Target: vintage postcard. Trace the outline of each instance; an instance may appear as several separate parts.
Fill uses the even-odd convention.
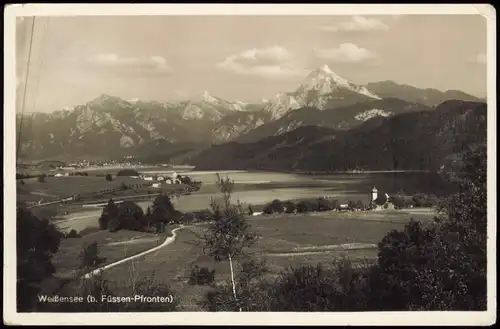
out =
[[[496,322],[496,12],[492,6],[465,4],[441,5],[321,5],[193,4],[159,5],[25,4],[5,7],[4,149],[4,324],[83,324],[412,325],[488,325]]]

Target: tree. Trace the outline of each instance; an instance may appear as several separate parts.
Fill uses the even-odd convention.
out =
[[[365,206],[361,200],[358,200],[355,205],[356,210],[357,209],[364,210],[365,208]]]
[[[248,215],[253,215],[254,212],[251,205],[249,205],[248,208]]]
[[[75,229],[72,229],[66,236],[66,238],[77,238],[81,237],[77,232]]]
[[[387,198],[385,196],[379,195],[377,199],[373,201],[376,205],[382,206],[383,205],[387,202]]]
[[[140,175],[139,172],[136,171],[132,169],[123,169],[118,172],[116,176],[138,176]]]
[[[46,176],[47,175],[43,174],[39,176],[38,177],[38,182],[43,183],[45,182],[45,178]]]
[[[378,259],[380,268],[379,295],[392,309],[409,310],[486,310],[486,242],[487,238],[486,229],[487,218],[486,213],[486,145],[471,149],[463,155],[460,166],[454,172],[453,179],[457,187],[457,191],[444,200],[439,208],[441,213],[437,222],[426,227],[413,219],[402,232],[392,231],[380,242]]]
[[[175,213],[175,209],[168,195],[164,194],[161,194],[155,198],[152,205],[152,221],[156,224],[160,222],[168,223],[172,221],[174,213]]]
[[[130,230],[140,230],[142,227],[142,219],[144,215],[142,208],[133,202],[129,201],[125,201],[118,205],[120,226],[122,228]]]
[[[115,232],[121,229],[120,222],[120,220],[116,217],[114,217],[110,219],[108,223],[108,230],[111,232]]]
[[[263,211],[265,214],[282,213],[284,212],[284,208],[283,204],[280,200],[276,199],[264,207]]]
[[[296,208],[298,213],[304,213],[308,212],[308,207],[306,202],[304,201],[300,201],[299,203],[298,201]]]
[[[412,199],[415,204],[416,207],[422,207],[426,205],[426,199],[427,199],[425,195],[421,193],[417,193],[419,194],[414,195]]]
[[[110,199],[108,203],[103,209],[102,213],[99,219],[99,227],[103,230],[108,229],[108,227],[110,220],[114,218],[118,219],[120,212],[118,208],[112,199]]]
[[[35,216],[27,209],[22,205],[17,208],[16,228],[17,264],[17,307],[19,312],[26,312],[31,310],[35,305],[37,293],[40,291],[40,284],[46,279],[51,277],[55,270],[51,260],[53,254],[57,252],[63,235],[52,223],[45,219],[40,219]]]
[[[294,213],[296,209],[296,205],[293,202],[289,201],[285,201],[283,204],[284,208],[286,213]]]
[[[103,259],[99,257],[99,251],[98,247],[97,242],[94,241],[94,242],[85,247],[84,248],[81,255],[81,263],[80,268],[87,269],[92,269],[94,268],[103,261]]]
[[[106,180],[108,181],[112,181],[113,179],[111,175],[112,174],[107,174],[105,177]]]
[[[214,198],[211,205],[214,216],[205,234],[202,238],[202,244],[204,252],[208,255],[214,258],[217,262],[224,261],[228,261],[230,269],[233,295],[235,302],[239,303],[238,297],[236,291],[236,286],[233,262],[244,252],[244,248],[252,246],[256,241],[257,235],[250,231],[250,226],[245,219],[244,213],[240,204],[235,205],[230,202],[234,184],[229,178],[223,179],[218,174],[216,183],[220,191],[221,199],[218,203]],[[240,304],[239,310],[242,311]]]
[[[142,218],[142,226],[147,228],[148,229],[150,228],[152,219],[152,215],[151,208],[149,207],[147,207],[145,215]]]
[[[327,211],[332,209],[329,200],[328,200],[324,198],[318,198],[317,201],[317,209],[315,209],[319,212]]]

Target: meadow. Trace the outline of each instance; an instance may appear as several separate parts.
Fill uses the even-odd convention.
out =
[[[17,187],[17,197],[18,201],[36,202],[42,199],[46,202],[72,196],[78,194],[81,196],[80,202],[94,202],[101,201],[106,202],[111,198],[140,196],[159,193],[159,192],[174,193],[179,193],[186,189],[187,185],[181,184],[163,185],[161,189],[148,186],[152,182],[128,177],[114,177],[112,181],[107,181],[105,177],[89,176],[68,176],[66,177],[46,177],[44,182],[39,182],[37,178],[24,179],[22,184],[19,179],[16,183]],[[131,188],[123,190],[120,189],[124,183]],[[98,193],[107,190],[113,190],[109,192]]]
[[[94,232],[75,238],[67,238],[62,240],[59,249],[51,260],[56,268],[56,276],[62,278],[67,278],[72,277],[77,274],[78,269],[81,264],[81,255],[85,247],[94,242],[98,243],[99,255],[104,261],[99,265],[106,265],[141,252],[152,248],[163,242],[167,236],[163,235],[158,235],[151,233],[123,230],[112,233],[106,230]]]
[[[24,179],[22,185],[20,181],[16,181],[18,198],[22,200],[27,195],[38,197],[38,199],[42,198],[47,201],[64,197],[69,197],[76,194],[89,194],[108,189],[119,188],[123,183],[128,184],[137,184],[144,183],[144,181],[127,177],[116,177],[111,181],[107,181],[105,177],[89,176],[64,176],[62,177],[46,177],[44,182],[39,182],[37,178]]]
[[[248,218],[253,230],[260,235],[257,243],[247,251],[253,258],[265,260],[269,269],[268,278],[276,277],[280,272],[289,267],[309,264],[314,265],[320,262],[326,265],[331,264],[335,259],[347,257],[355,262],[373,262],[377,256],[377,244],[390,230],[403,228],[411,217],[423,220],[430,220],[433,216],[432,212],[422,212],[417,215],[399,211],[370,212],[298,214],[252,217]],[[200,311],[198,303],[210,287],[187,284],[191,269],[194,265],[215,269],[217,281],[227,281],[230,277],[228,262],[217,263],[203,253],[201,248],[197,243],[199,236],[204,234],[205,225],[184,228],[179,231],[175,242],[154,253],[134,260],[134,267],[138,277],[154,275],[156,279],[169,284],[180,299],[181,311]],[[129,285],[129,271],[132,267],[129,262],[105,271],[106,277],[119,284]],[[236,262],[236,272],[238,272],[238,262]]]

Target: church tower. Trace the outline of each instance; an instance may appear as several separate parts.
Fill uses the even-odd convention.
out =
[[[372,192],[371,201],[374,202],[378,197],[378,191],[375,186],[374,186],[372,190]]]

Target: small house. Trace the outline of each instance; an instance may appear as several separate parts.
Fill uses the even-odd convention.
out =
[[[56,177],[63,177],[63,174],[61,173],[57,173],[53,176]]]
[[[144,178],[143,179],[147,181],[153,181],[153,177],[149,176],[144,176]]]
[[[340,204],[338,210],[343,211],[345,211],[349,210],[349,205],[347,204]]]
[[[152,186],[154,188],[161,188],[161,183],[153,183]]]

